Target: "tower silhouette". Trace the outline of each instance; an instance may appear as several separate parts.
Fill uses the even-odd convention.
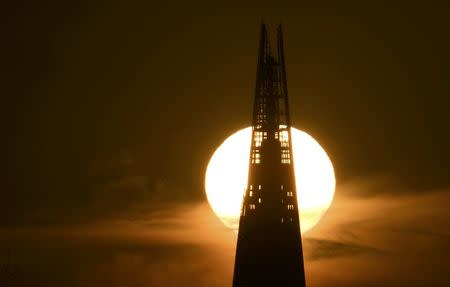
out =
[[[248,182],[241,211],[235,262],[233,282],[233,287],[270,286],[291,286],[302,287],[306,286],[305,279],[297,198],[294,171],[287,86],[281,24],[277,30],[277,49],[275,57],[271,50],[266,26],[262,24],[261,31],[252,124],[252,137],[250,157]]]

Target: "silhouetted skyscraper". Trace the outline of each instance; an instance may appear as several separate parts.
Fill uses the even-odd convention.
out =
[[[272,55],[266,27],[263,23],[261,30],[256,86],[254,102],[252,126],[252,140],[248,183],[241,212],[233,282],[233,287],[267,286],[276,287],[292,286],[301,287],[306,286],[304,270],[299,218],[294,172],[287,88],[281,24],[277,30],[277,56]]]

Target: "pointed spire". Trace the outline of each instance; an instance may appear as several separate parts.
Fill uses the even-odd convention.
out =
[[[286,70],[285,66],[284,45],[284,41],[283,37],[282,24],[279,24],[277,31],[277,43],[278,61],[279,65],[280,77],[282,83],[282,87],[283,88],[287,95],[287,89]]]
[[[270,55],[270,45],[269,41],[267,27],[266,25],[263,21],[261,24],[260,40],[259,47],[259,61],[258,66],[262,65],[263,63],[267,63],[268,59]],[[259,66],[258,69],[259,71]]]
[[[275,57],[270,54],[268,33],[266,25],[262,22],[258,62],[258,71],[256,82],[252,123],[252,136],[249,163],[248,181],[243,200],[240,219],[233,279],[233,287],[264,286],[292,286],[305,287],[305,277],[296,188],[291,137],[290,129],[284,66],[283,38],[280,25],[276,34],[276,39],[271,45],[277,49]]]

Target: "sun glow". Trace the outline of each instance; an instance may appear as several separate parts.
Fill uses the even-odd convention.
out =
[[[247,184],[251,139],[251,127],[238,131],[226,139],[217,149],[209,161],[205,177],[205,189],[209,203],[215,213],[227,227],[237,230],[239,225],[240,211],[244,194]],[[333,166],[328,156],[318,142],[305,132],[292,128],[292,137],[294,164],[300,216],[301,231],[304,233],[316,225],[331,204],[335,189],[335,179]]]

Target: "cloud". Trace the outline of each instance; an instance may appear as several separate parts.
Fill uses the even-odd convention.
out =
[[[309,272],[310,286],[430,286],[449,286],[450,275],[441,271],[449,267],[450,257],[450,233],[448,229],[450,198],[450,190],[441,190],[417,192],[404,188],[396,195],[394,191],[380,193],[370,192],[370,196],[360,196],[359,191],[369,190],[374,191],[380,184],[377,177],[372,179],[359,180],[338,186],[337,195],[335,201],[322,222],[306,236],[314,239],[312,245],[306,238],[305,249],[310,244],[309,250],[310,254],[306,258],[306,267]],[[342,190],[350,186],[352,190]]]
[[[24,228],[0,231],[0,237],[4,247],[11,247],[14,267],[16,266],[14,286],[58,286],[185,286],[193,284],[197,286],[230,286],[233,265],[234,245],[236,235],[225,227],[213,214],[206,202],[185,205],[177,204],[163,210],[153,211],[138,219],[116,219],[106,218],[102,221],[72,225],[63,225],[43,227]],[[0,265],[3,256],[0,252]]]
[[[188,203],[167,202],[155,209],[142,209],[139,214],[127,210],[138,205],[123,206],[123,216],[100,216],[87,223],[0,231],[0,240],[4,246],[13,248],[20,278],[30,278],[47,286],[188,286],[231,286],[236,238],[233,232],[224,227],[205,202]],[[366,189],[375,190],[379,183],[377,177],[371,179],[338,185],[336,200],[321,222],[304,236],[303,243],[308,287],[349,286],[449,286],[450,276],[446,270],[450,261],[450,234],[448,229],[450,198],[450,192],[446,190],[417,193],[405,191],[396,196],[394,192],[373,196],[359,196],[356,191]],[[350,186],[353,190],[342,190]]]
[[[383,254],[383,251],[373,247],[355,244],[355,243],[321,239],[310,238],[306,238],[303,242],[303,247],[305,251],[306,251],[304,255],[306,260],[311,260],[311,261],[323,259],[327,259],[341,257],[345,257],[364,254]]]

